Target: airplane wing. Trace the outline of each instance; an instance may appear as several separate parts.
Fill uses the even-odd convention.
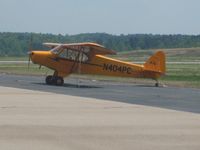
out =
[[[69,48],[74,50],[79,51],[83,48],[88,48],[95,54],[108,55],[106,54],[112,55],[116,54],[116,52],[112,50],[108,49],[103,46],[96,43],[86,42],[84,43],[72,43],[68,44],[54,43],[44,43],[42,44],[51,48],[54,48],[59,46],[60,47]]]
[[[62,43],[43,43],[43,45],[49,47],[50,48],[54,48],[60,45],[62,45]]]

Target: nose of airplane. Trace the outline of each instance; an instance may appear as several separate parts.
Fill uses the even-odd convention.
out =
[[[30,59],[33,63],[37,63],[36,62],[34,54],[37,52],[33,51],[29,51],[31,52],[28,52],[29,56],[29,61]]]
[[[48,51],[31,51],[29,54],[29,56],[32,62],[36,64],[43,65],[44,65],[47,58],[50,52]]]

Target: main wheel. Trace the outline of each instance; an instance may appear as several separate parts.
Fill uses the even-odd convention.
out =
[[[60,86],[62,86],[64,83],[64,81],[62,77],[56,77],[55,80],[55,85]]]
[[[53,84],[53,76],[50,76],[50,75],[46,77],[46,84],[51,85]]]
[[[155,83],[155,87],[159,87],[159,83]]]

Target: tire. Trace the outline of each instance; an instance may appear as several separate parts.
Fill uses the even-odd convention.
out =
[[[52,85],[53,83],[53,76],[47,76],[46,79],[46,84],[48,85]]]
[[[63,78],[61,77],[56,77],[55,81],[55,85],[59,86],[63,86],[64,82]]]
[[[159,83],[155,83],[155,87],[159,87]]]

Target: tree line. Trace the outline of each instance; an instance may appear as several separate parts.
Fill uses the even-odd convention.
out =
[[[62,34],[56,35],[52,34],[32,33],[18,33],[4,32],[0,32],[0,56],[26,56],[29,49],[48,49],[41,44],[47,42],[67,43],[88,42],[95,42],[103,45],[107,48],[112,49],[116,51],[126,51],[144,49],[148,49],[171,48],[181,48],[200,47],[200,35],[164,35],[142,34],[114,35],[103,33],[89,33],[73,35],[60,35]],[[32,43],[31,41],[32,36]]]

